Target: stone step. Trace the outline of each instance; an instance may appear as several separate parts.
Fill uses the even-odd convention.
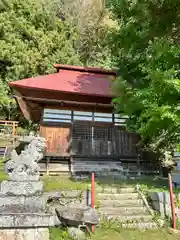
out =
[[[154,222],[137,222],[135,223],[126,223],[122,224],[122,227],[125,228],[131,228],[138,229],[136,228],[141,229],[147,229],[158,228],[157,224]]]
[[[122,223],[133,222],[139,223],[144,222],[148,222],[152,221],[152,217],[151,215],[147,213],[142,213],[144,214],[138,214],[122,216],[116,215],[112,216],[108,214],[105,214],[105,215],[107,218],[118,219],[118,221]]]
[[[105,214],[112,215],[112,216],[115,215],[127,215],[125,214],[129,215],[132,214],[130,215],[137,214],[146,213],[147,211],[146,207],[142,206],[132,206],[130,207],[120,207],[116,208],[110,207],[101,207],[100,206],[99,211]]]
[[[107,206],[116,207],[121,207],[125,206],[123,207],[130,206],[143,206],[143,204],[144,204],[142,199],[127,199],[117,200],[105,199],[101,199],[103,200],[99,200],[100,206],[103,207]]]
[[[103,188],[97,188],[97,191],[100,193],[114,193],[112,194],[117,193],[133,193],[135,192],[135,188],[131,187],[124,187],[120,188],[122,187],[116,188],[110,188],[107,187]]]
[[[108,200],[121,200],[134,199],[138,199],[138,193],[119,193],[113,194],[103,193],[99,193],[98,195],[98,199],[101,200],[101,199]]]

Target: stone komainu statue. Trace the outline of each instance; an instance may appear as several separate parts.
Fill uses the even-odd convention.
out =
[[[14,149],[11,154],[11,159],[5,163],[5,171],[9,176],[10,180],[19,181],[35,181],[39,180],[39,167],[38,162],[43,158],[43,154],[46,146],[46,142],[44,138],[40,137],[33,137],[31,141],[19,155],[17,153]]]

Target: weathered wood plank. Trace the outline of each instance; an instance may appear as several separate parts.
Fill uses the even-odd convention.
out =
[[[69,143],[70,127],[55,127],[45,126],[41,126],[40,130],[41,136],[45,138],[47,141],[47,146],[46,151],[47,155],[50,154],[52,154],[62,156],[69,156]]]

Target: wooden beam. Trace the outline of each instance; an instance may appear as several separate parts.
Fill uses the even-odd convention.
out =
[[[24,116],[27,120],[31,120],[31,118],[32,118],[30,109],[27,104],[26,101],[24,101],[23,97],[17,90],[13,89],[14,96],[15,96],[21,110]]]
[[[52,99],[42,98],[30,97],[22,96],[20,97],[19,95],[15,94],[14,97],[16,97],[18,100],[19,98],[25,100],[23,99],[34,101],[44,102],[51,103],[59,103],[63,105],[63,104],[78,105],[90,106],[101,107],[109,108],[113,106],[111,104],[95,103],[84,102],[70,101],[62,100]]]
[[[53,67],[57,69],[57,71],[62,70],[76,71],[89,73],[100,74],[106,75],[110,75],[114,77],[116,77],[117,73],[117,70],[109,70],[100,68],[90,67],[75,66],[69,65],[57,64],[53,64]]]
[[[31,115],[33,119],[35,122],[40,121],[41,117],[42,109],[42,107],[40,103],[33,103],[35,102],[25,100],[27,105],[29,108],[30,110],[31,108]]]

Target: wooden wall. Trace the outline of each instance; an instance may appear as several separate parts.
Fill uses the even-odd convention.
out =
[[[136,134],[126,131],[124,126],[118,126],[117,127],[113,117],[113,122],[111,123],[92,121],[86,121],[70,120],[74,118],[73,117],[71,112],[66,114],[69,122],[65,123],[51,122],[47,121],[46,123],[42,121],[40,131],[42,136],[46,138],[47,142],[47,150],[45,159],[40,164],[41,168],[41,172],[52,175],[57,174],[83,175],[85,174],[89,175],[93,171],[96,175],[115,176],[119,177],[126,176],[136,176],[158,174],[158,165],[144,159],[139,159],[140,154],[138,153],[137,145],[140,139]],[[61,106],[59,109],[78,111],[94,111],[94,108],[82,106],[70,107]],[[111,113],[113,109],[105,109],[107,110],[99,109],[100,112]],[[57,109],[55,106],[51,107],[49,105],[45,108]],[[64,118],[63,114],[57,120]]]
[[[121,157],[125,156],[138,157],[137,146],[136,146],[139,141],[138,135],[120,129],[117,127],[111,125],[107,125],[97,126],[96,124],[92,125],[89,123],[88,125],[84,125],[77,123],[72,126],[73,129],[72,134],[71,153],[72,155],[89,156],[112,156]]]
[[[137,145],[139,138],[134,134],[120,129],[116,127],[108,126],[93,126],[89,123],[90,124],[75,123],[70,126],[66,125],[62,126],[41,126],[40,131],[42,136],[47,140],[47,144],[46,155],[51,156],[62,156],[60,157],[69,156],[87,156],[91,157],[96,156],[115,156],[124,157],[122,156],[136,157],[138,156]]]
[[[116,123],[116,121],[125,121],[126,118],[119,118],[115,117],[112,113],[112,108],[103,109],[99,107],[81,106],[83,105],[69,107],[65,106],[61,106],[58,108],[52,105],[45,105],[45,112],[42,117],[40,131],[41,135],[46,138],[47,142],[47,154],[52,156],[54,153],[54,156],[83,155],[97,156],[118,155],[128,155],[136,154],[137,156],[136,150],[137,136],[131,134],[124,130],[124,123]],[[115,124],[121,124],[121,126],[115,127]],[[91,117],[87,114],[93,113]],[[82,119],[92,119],[90,120],[84,120]],[[105,122],[100,122],[104,120],[106,118]]]

